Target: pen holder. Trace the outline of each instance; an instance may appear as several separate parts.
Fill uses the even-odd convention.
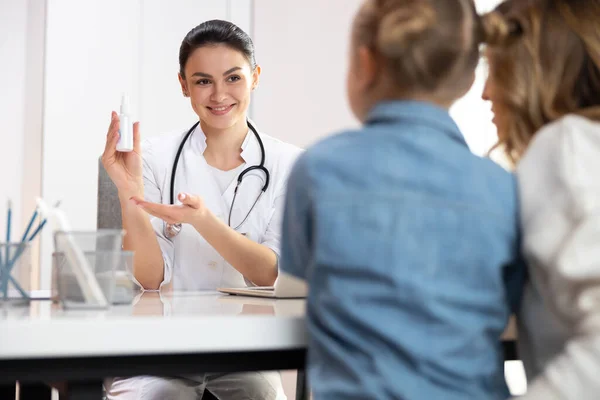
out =
[[[12,303],[17,303],[21,302],[29,304],[29,291],[32,261],[31,254],[31,244],[26,241],[21,243],[0,243],[0,301],[9,301]]]
[[[56,267],[57,281],[56,288],[58,297],[65,308],[105,308],[118,301],[117,296],[122,296],[123,291],[117,288],[117,284],[125,281],[124,277],[128,277],[127,273],[128,269],[127,265],[132,262],[132,254],[122,251],[122,239],[124,235],[124,231],[120,229],[103,229],[95,231],[57,231],[54,235],[55,252],[56,256],[54,263]]]
[[[64,244],[70,242],[76,244],[82,252],[107,251],[120,251],[122,248],[122,240],[125,232],[120,229],[103,229],[94,231],[56,231],[54,234],[54,246],[56,252],[65,252]]]
[[[136,286],[132,278],[133,262],[133,252],[127,251],[95,251],[91,252],[83,252],[100,287],[109,305],[124,304],[130,304],[134,298]],[[56,252],[53,255],[52,269],[52,298],[62,303],[65,309],[81,309],[104,308],[97,304],[87,303],[72,267],[64,253]]]

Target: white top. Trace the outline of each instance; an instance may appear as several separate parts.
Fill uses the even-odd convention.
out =
[[[29,307],[5,307],[0,317],[0,360],[12,359],[142,355],[209,353],[218,352],[305,349],[307,341],[304,318],[305,300],[274,300],[222,295],[215,292],[144,292],[135,299],[132,305],[113,306],[105,310],[65,310],[49,301],[33,301]]]
[[[241,165],[233,169],[227,171],[221,170],[212,166],[208,165],[217,184],[220,190],[223,195],[229,186],[239,175],[246,167],[246,163],[242,163]]]
[[[535,137],[516,171],[519,182],[523,236],[523,249],[530,268],[530,282],[526,288],[520,317],[519,344],[521,357],[525,365],[529,382],[528,394],[523,399],[572,399],[582,400],[599,398],[600,394],[600,176],[600,124],[578,116],[570,115],[543,128]]]
[[[230,286],[243,286],[251,284],[212,247],[201,236],[193,227],[184,224],[180,233],[172,241],[164,236],[164,222],[156,217],[151,220],[163,254],[165,268],[163,286],[172,281],[173,289],[198,290]],[[291,167],[302,150],[261,133],[265,151],[265,166],[270,173],[269,187],[238,231],[254,241],[270,248],[279,256],[280,250],[280,234],[287,180]],[[177,193],[184,192],[201,196],[207,207],[219,218],[227,224],[236,181],[232,180],[223,194],[203,156],[206,145],[206,138],[199,124],[186,143],[180,156],[176,173],[174,199],[178,204]],[[170,204],[170,193],[171,173],[176,153],[187,131],[157,137],[143,141],[144,181],[145,200],[166,204]],[[232,213],[231,225],[235,227],[241,223],[260,193],[265,179],[263,171],[254,170],[246,174],[239,188]],[[243,143],[241,156],[247,166],[259,165],[261,157],[260,145],[250,129]]]

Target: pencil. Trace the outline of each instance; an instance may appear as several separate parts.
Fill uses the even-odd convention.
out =
[[[38,212],[36,208],[22,237],[21,242],[25,242],[26,241],[33,224],[38,214]]]
[[[2,289],[5,300],[7,297],[7,286],[9,278],[10,272],[10,249],[11,229],[12,207],[12,203],[10,198],[7,203],[7,222],[5,252],[5,261],[3,267],[4,270],[2,274]]]
[[[11,230],[12,208],[12,201],[9,199],[7,203],[7,220],[6,241],[6,263],[7,265],[10,261],[10,250]]]

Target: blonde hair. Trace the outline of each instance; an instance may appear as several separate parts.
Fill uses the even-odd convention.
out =
[[[367,0],[357,17],[355,23],[354,36],[356,44],[368,47],[382,58],[389,74],[399,90],[405,93],[422,93],[433,94],[442,99],[454,100],[468,90],[472,83],[475,69],[479,60],[480,26],[473,0]]]
[[[488,44],[489,73],[494,83],[496,99],[507,112],[501,125],[505,129],[498,132],[498,145],[515,164],[525,151],[532,138],[541,127],[570,113],[581,115],[600,122],[600,31],[597,27],[600,16],[600,4],[598,0],[569,1],[565,0],[507,0],[492,12],[482,17],[483,41]]]

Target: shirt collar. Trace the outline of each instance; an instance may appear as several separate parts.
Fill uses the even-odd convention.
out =
[[[255,164],[255,157],[253,157],[257,152],[257,146],[252,144],[256,144],[256,140],[252,140],[253,133],[249,128],[246,135],[241,147],[242,149],[241,156],[244,160],[246,164]]]
[[[241,156],[246,164],[259,164],[260,150],[256,141],[257,140],[251,140],[253,136],[253,133],[249,128],[241,147]],[[194,149],[199,154],[202,156],[207,147],[205,134],[202,129],[200,124],[198,124],[191,136]]]
[[[396,100],[392,101],[383,101],[374,106],[369,113],[365,125],[381,123],[399,122],[403,121],[426,125],[446,133],[453,139],[458,141],[466,146],[468,146],[459,128],[446,109],[428,102],[409,100]]]

